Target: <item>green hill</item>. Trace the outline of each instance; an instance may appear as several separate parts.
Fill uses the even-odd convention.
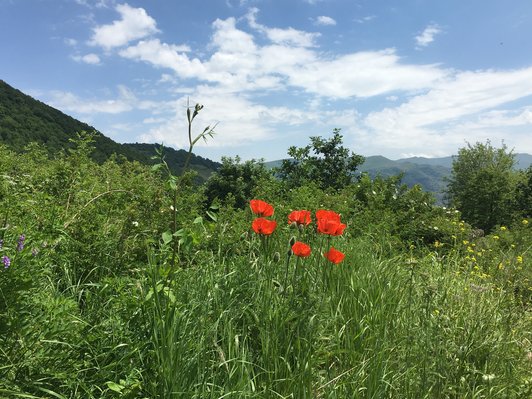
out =
[[[52,107],[38,101],[0,80],[0,142],[17,151],[21,152],[28,143],[35,142],[45,145],[52,155],[71,147],[70,139],[80,132],[95,132],[95,149],[92,155],[95,161],[102,163],[113,154],[121,155],[132,161],[138,161],[145,164],[152,164],[151,156],[156,155],[157,144],[120,144],[107,137],[93,127],[77,120]],[[193,155],[190,164],[192,169],[198,171],[200,181],[206,180],[210,174],[218,168],[220,164],[198,156]],[[184,165],[187,152],[183,150],[177,150],[164,146],[165,159],[174,173],[179,173]]]

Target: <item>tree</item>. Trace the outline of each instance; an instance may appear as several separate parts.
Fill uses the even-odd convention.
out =
[[[516,192],[516,209],[518,216],[523,217],[532,217],[532,165],[525,171],[521,171],[521,178],[517,185]]]
[[[311,181],[323,190],[331,189],[339,190],[349,185],[355,179],[355,171],[364,161],[364,157],[353,153],[342,145],[343,139],[339,129],[333,129],[333,137],[328,140],[322,138],[318,136],[310,137],[311,144],[304,147],[298,148],[292,145],[288,150],[288,155],[292,158],[284,160],[278,171],[280,178],[287,183],[289,187],[301,186]]]
[[[449,204],[460,210],[465,221],[476,227],[488,231],[497,225],[510,223],[512,215],[518,173],[514,171],[515,155],[503,144],[502,148],[494,148],[488,140],[486,144],[477,142],[474,146],[468,143],[466,147],[460,149],[458,155],[453,161],[451,176],[448,180],[447,193]]]
[[[243,208],[247,206],[249,201],[254,195],[257,188],[260,184],[269,181],[273,179],[271,172],[267,169],[262,161],[253,160],[249,160],[242,163],[238,156],[234,158],[228,157],[222,157],[222,165],[207,181],[205,185],[205,194],[207,203],[210,204],[217,198],[224,201],[230,195],[234,200],[234,206],[238,208]]]

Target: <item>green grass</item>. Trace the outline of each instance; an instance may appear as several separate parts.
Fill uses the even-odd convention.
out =
[[[331,195],[307,188],[286,192],[271,190],[278,229],[264,242],[250,230],[251,212],[222,205],[214,217],[204,214],[200,191],[185,186],[177,201],[177,222],[181,229],[174,265],[172,260],[175,241],[163,243],[174,216],[169,206],[174,202],[159,176],[131,163],[95,165],[82,152],[54,161],[33,153],[21,156],[2,150],[0,196],[0,237],[4,240],[0,256],[10,256],[12,266],[0,272],[0,398],[466,398],[529,398],[532,393],[532,348],[530,226],[520,221],[493,234],[464,243],[469,228],[441,209],[415,203],[425,197],[405,193],[404,209],[373,199],[365,206],[353,200],[352,191]],[[323,240],[310,225],[302,234],[286,225],[286,214],[307,205],[309,210],[327,208],[339,211],[348,226],[344,235]],[[292,234],[312,246],[312,257],[301,259],[287,255]],[[347,255],[342,263],[334,266],[319,255],[332,244]],[[21,252],[16,249],[19,234],[26,234],[26,246]],[[377,198],[375,185],[369,185],[363,198]],[[417,225],[424,229],[415,241]]]

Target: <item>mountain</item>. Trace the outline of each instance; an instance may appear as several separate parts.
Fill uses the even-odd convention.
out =
[[[445,179],[450,176],[452,167],[453,158],[452,156],[437,158],[414,157],[392,160],[382,156],[377,155],[367,157],[359,169],[360,172],[368,173],[370,177],[374,178],[378,176],[387,177],[403,174],[402,182],[411,187],[418,183],[425,191],[432,192],[439,203],[443,203],[443,192],[446,187]],[[515,157],[517,169],[525,169],[532,165],[532,155],[528,154],[518,153]],[[280,167],[282,163],[282,159],[264,163],[269,168]]]
[[[75,137],[75,133],[84,132],[96,132],[94,145],[95,149],[91,157],[97,162],[103,162],[113,154],[121,155],[132,161],[136,161],[146,164],[153,164],[152,156],[156,155],[157,144],[120,144],[107,137],[93,127],[77,120],[52,107],[37,100],[12,87],[0,79],[0,142],[17,151],[22,151],[28,143],[35,142],[45,145],[51,155],[72,147],[70,139]],[[206,180],[221,164],[195,155],[191,155],[190,168],[198,171],[200,182]],[[187,154],[186,150],[177,150],[164,146],[163,151],[168,165],[175,174],[179,174],[184,165]]]

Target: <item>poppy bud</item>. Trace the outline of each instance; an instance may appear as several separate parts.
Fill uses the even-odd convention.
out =
[[[295,236],[292,236],[290,239],[289,244],[291,248],[295,243],[297,240]]]
[[[279,252],[275,252],[273,256],[273,261],[274,263],[278,263],[280,261],[281,257],[280,253]]]

